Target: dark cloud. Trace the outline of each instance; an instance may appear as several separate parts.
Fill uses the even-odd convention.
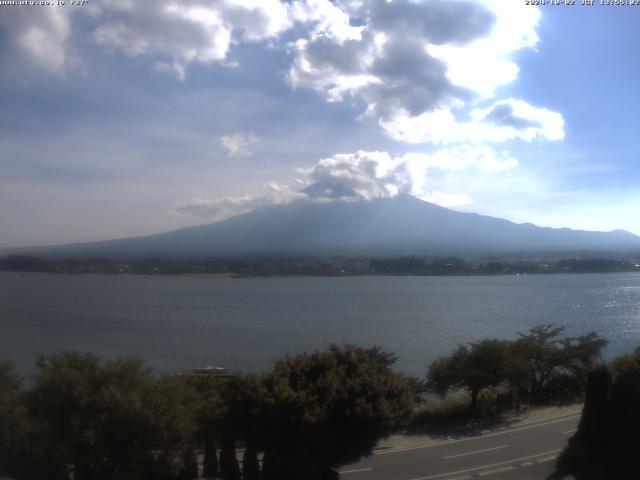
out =
[[[372,28],[382,31],[404,32],[407,36],[416,36],[434,44],[463,44],[488,34],[495,19],[494,15],[479,3],[475,2],[455,0],[431,0],[419,2],[407,0],[396,0],[392,2],[385,0],[375,0],[368,3],[366,14],[369,18]]]
[[[418,40],[410,38],[394,36],[384,46],[380,55],[372,65],[371,72],[383,80],[382,84],[374,84],[369,89],[370,98],[383,117],[389,117],[395,110],[404,109],[412,115],[418,115],[424,112],[435,108],[444,101],[454,98],[465,98],[469,96],[464,90],[453,85],[446,77],[446,66],[439,60],[434,58],[428,54],[423,44]]]
[[[296,57],[288,77],[294,86],[307,86],[326,93],[330,100],[339,100],[348,94],[364,99],[370,111],[374,111],[382,118],[391,118],[397,111],[406,111],[413,116],[451,104],[458,100],[467,101],[471,92],[453,84],[447,75],[447,66],[428,52],[428,46],[438,44],[457,45],[467,43],[488,33],[494,22],[494,15],[478,2],[433,0],[418,2],[403,0],[389,2],[382,0],[371,0],[349,10],[355,20],[349,23],[339,15],[333,18],[333,29],[327,26],[295,44]],[[336,28],[335,24],[342,24],[342,29]]]
[[[326,180],[322,180],[314,183],[303,189],[301,192],[305,194],[311,199],[342,200],[347,199],[355,199],[359,198],[358,194],[355,191],[339,182]]]
[[[542,128],[542,123],[538,120],[520,117],[515,114],[513,106],[508,103],[496,103],[484,117],[487,120],[499,126],[509,126],[517,129],[536,128]]]
[[[367,68],[367,58],[372,55],[373,43],[373,39],[370,33],[365,31],[360,40],[353,40],[349,39],[340,41],[338,46],[336,39],[325,36],[320,37],[304,44],[304,51],[305,59],[311,63],[316,69],[323,70],[333,71],[337,73],[348,75],[355,75],[363,73]]]

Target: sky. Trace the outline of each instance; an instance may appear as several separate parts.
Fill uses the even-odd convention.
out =
[[[136,236],[221,220],[262,206],[310,199],[301,190],[316,181],[342,185],[364,200],[406,193],[451,208],[546,226],[600,230],[625,229],[640,235],[640,138],[637,117],[640,107],[640,61],[637,32],[640,28],[640,6],[562,5],[531,6],[519,0],[112,0],[53,3],[49,5],[14,5],[0,1],[0,247],[40,245]]]

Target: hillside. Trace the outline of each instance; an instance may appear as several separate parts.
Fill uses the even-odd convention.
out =
[[[344,200],[319,202],[300,201],[284,205],[269,206],[223,221],[149,236],[80,244],[24,249],[20,251],[52,257],[149,258],[219,257],[237,255],[401,255],[408,254],[423,255],[524,252],[627,251],[640,248],[640,237],[625,231],[597,232],[566,229],[541,228],[531,224],[518,224],[502,219],[470,213],[464,213],[437,206],[408,195],[399,195],[395,197],[363,201]]]

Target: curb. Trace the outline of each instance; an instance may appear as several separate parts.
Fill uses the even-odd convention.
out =
[[[414,449],[448,443],[454,440],[465,438],[478,438],[494,432],[500,432],[509,430],[524,426],[530,426],[546,422],[553,421],[564,418],[581,415],[581,408],[573,412],[552,416],[540,418],[535,420],[529,421],[528,417],[516,421],[513,425],[500,427],[493,429],[480,430],[480,435],[472,436],[466,436],[462,435],[457,437],[448,437],[440,439],[433,439],[420,442],[403,443],[395,446],[378,446],[373,449],[373,455],[388,453],[405,449]],[[429,435],[424,436],[428,438]],[[401,433],[399,436],[402,437]]]

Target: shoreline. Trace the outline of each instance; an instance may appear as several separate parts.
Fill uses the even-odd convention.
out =
[[[515,277],[557,275],[607,275],[640,273],[640,270],[600,271],[545,271],[522,273],[450,273],[444,274],[422,273],[307,273],[296,274],[292,273],[250,274],[229,272],[211,273],[185,272],[134,272],[88,271],[77,272],[61,271],[33,271],[11,270],[0,270],[0,273],[43,274],[74,276],[79,275],[124,276],[184,277],[213,278],[234,278],[238,279],[245,278],[345,278],[368,277],[428,277],[432,278],[455,277]]]

